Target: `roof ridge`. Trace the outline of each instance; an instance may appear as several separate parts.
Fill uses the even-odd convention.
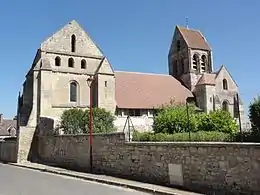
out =
[[[140,74],[150,75],[154,75],[157,76],[155,75],[160,76],[171,76],[171,75],[160,73],[154,73],[140,72],[125,71],[116,70],[115,73],[118,73],[116,72],[121,73],[125,73]]]
[[[191,28],[187,28],[183,26],[177,25],[177,27],[183,29],[187,30],[200,32],[200,30],[198,29]]]

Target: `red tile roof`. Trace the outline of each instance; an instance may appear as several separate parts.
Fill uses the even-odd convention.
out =
[[[216,74],[214,73],[204,73],[201,77],[197,83],[197,85],[204,85],[202,84],[207,85],[215,85],[215,80]]]
[[[164,104],[168,104],[174,97],[175,103],[185,103],[186,97],[193,97],[193,94],[186,88],[177,80],[173,77],[169,75],[155,74],[143,73],[127,72],[115,71],[116,81],[116,100],[118,108],[137,108],[142,109],[140,108],[150,109],[162,106]]]
[[[188,29],[183,27],[177,26],[178,29],[186,42],[188,46],[188,47],[198,49],[203,49],[212,51],[209,45],[204,37],[200,31],[196,30]]]

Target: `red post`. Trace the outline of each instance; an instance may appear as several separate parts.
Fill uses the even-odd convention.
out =
[[[90,102],[89,107],[90,105],[89,112],[89,137],[90,135],[89,143],[91,147],[92,145],[92,82],[90,85]]]
[[[93,105],[92,104],[92,84],[94,80],[95,79],[91,77],[87,79],[87,80],[89,87],[89,91],[90,89],[89,94],[90,94],[89,99],[90,97],[89,102],[90,100],[89,107],[89,154],[90,154],[89,158],[90,162],[89,161],[90,165],[90,172],[94,171],[93,170],[93,162],[92,145],[93,140],[92,135],[92,125],[93,127],[92,122],[93,122],[92,109]]]

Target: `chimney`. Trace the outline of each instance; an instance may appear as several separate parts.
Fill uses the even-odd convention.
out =
[[[3,114],[0,114],[0,124],[2,124],[3,120]]]

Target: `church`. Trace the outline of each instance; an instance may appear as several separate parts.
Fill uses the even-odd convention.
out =
[[[239,96],[239,88],[225,66],[221,66],[220,70],[214,71],[213,64],[212,50],[207,41],[200,31],[178,26],[176,26],[172,41],[170,45],[168,56],[168,66],[169,74],[159,74],[132,72],[116,71],[109,61],[109,56],[106,56],[90,37],[86,31],[75,21],[73,20],[41,43],[30,68],[25,78],[22,94],[19,96],[18,113],[20,117],[21,126],[34,127],[36,126],[40,116],[48,117],[58,120],[64,110],[72,108],[88,109],[90,105],[90,94],[94,106],[104,108],[116,115],[115,124],[119,131],[123,129],[127,116],[131,116],[131,120],[135,128],[141,131],[147,131],[152,129],[154,110],[162,105],[170,103],[173,99],[175,103],[185,103],[187,98],[191,97],[195,99],[197,107],[208,114],[211,110],[224,109],[230,112],[233,117],[237,119],[240,117],[243,125],[245,120],[243,104]],[[91,77],[91,89],[88,82]]]

